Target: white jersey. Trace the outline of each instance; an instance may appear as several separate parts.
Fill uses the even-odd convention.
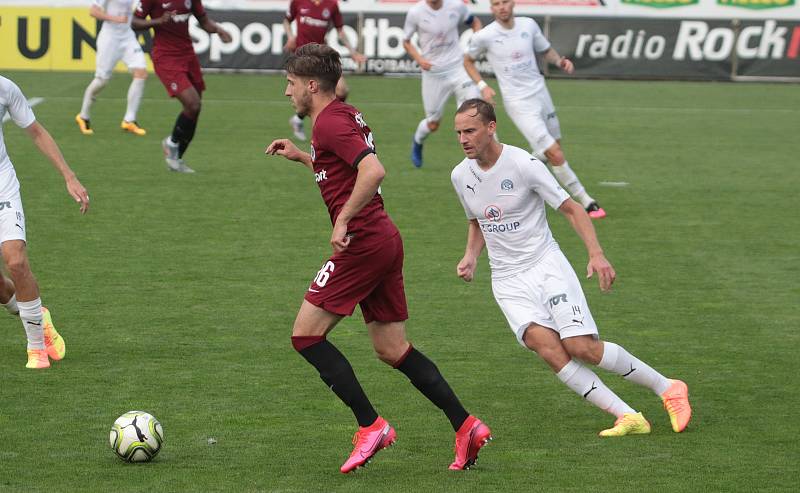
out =
[[[35,117],[25,97],[17,85],[7,78],[0,76],[0,122],[7,113],[19,128],[27,128],[35,122]],[[4,141],[2,126],[0,126],[0,197],[5,197],[18,191],[19,185],[13,166],[7,153]]]
[[[496,21],[489,24],[471,37],[467,52],[471,58],[476,60],[484,54],[492,67],[499,84],[504,101],[513,101],[527,98],[546,88],[544,78],[538,67],[535,52],[547,51],[551,46],[538,25],[533,19],[525,17],[515,17],[513,29],[505,29]]]
[[[113,22],[104,21],[101,31],[107,33],[112,33],[120,37],[127,37],[131,30],[130,24],[135,0],[92,0],[92,4],[101,8],[107,14],[113,16],[124,16],[128,19],[127,23],[122,24]]]
[[[556,210],[570,197],[560,186],[544,164],[522,149],[504,144],[503,149],[496,163],[487,171],[482,170],[475,160],[466,158],[453,169],[451,176],[451,181],[469,219],[477,219],[487,247],[493,280],[502,279],[516,274],[532,267],[550,251],[559,249],[548,227],[544,205],[545,201]]]
[[[410,41],[415,32],[419,34],[418,42],[422,56],[432,64],[430,72],[434,73],[448,71],[458,66],[462,66],[464,53],[459,43],[459,24],[468,22],[472,17],[466,5],[460,0],[443,0],[442,6],[437,10],[433,9],[423,0],[411,7],[405,19],[404,30],[404,39]]]

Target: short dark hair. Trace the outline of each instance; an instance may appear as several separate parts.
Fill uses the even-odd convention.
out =
[[[497,121],[495,111],[492,105],[481,99],[475,98],[464,101],[457,110],[457,114],[465,113],[470,110],[474,109],[482,121],[486,124]]]
[[[337,51],[326,45],[310,43],[300,47],[288,57],[285,66],[287,73],[299,77],[317,80],[323,92],[333,92],[342,73],[340,57]]]

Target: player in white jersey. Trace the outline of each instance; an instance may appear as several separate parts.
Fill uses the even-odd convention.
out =
[[[593,404],[618,417],[613,427],[600,432],[601,437],[650,433],[650,423],[615,394],[581,360],[620,375],[630,381],[648,387],[661,397],[675,432],[683,431],[691,416],[687,385],[682,381],[668,379],[618,345],[600,340],[598,331],[575,273],[550,232],[545,213],[545,203],[564,214],[584,243],[589,253],[587,276],[598,273],[601,291],[608,291],[615,278],[614,269],[604,256],[588,213],[561,188],[542,162],[521,149],[496,142],[496,118],[492,105],[479,99],[467,100],[456,112],[455,128],[466,157],[451,173],[452,183],[469,220],[466,252],[457,267],[457,275],[468,282],[473,279],[479,255],[486,245],[491,268],[493,293],[519,343],[538,354],[567,386]]]
[[[120,126],[122,130],[142,137],[147,132],[137,124],[137,115],[143,93],[147,70],[144,54],[134,32],[130,26],[134,0],[92,0],[89,15],[104,22],[96,39],[96,69],[95,76],[85,91],[81,111],[75,118],[81,132],[86,136],[94,133],[90,123],[90,114],[92,103],[111,78],[113,69],[121,59],[133,75],[127,96],[127,109]]]
[[[50,366],[49,358],[60,361],[65,355],[65,343],[53,326],[49,311],[42,306],[37,283],[31,271],[26,250],[25,218],[20,193],[20,186],[13,166],[6,151],[2,129],[0,125],[0,249],[6,270],[10,276],[0,275],[0,301],[10,313],[19,315],[27,335],[27,368],[46,368]],[[89,202],[88,194],[64,159],[57,145],[44,127],[38,123],[26,99],[18,87],[10,80],[0,76],[0,122],[7,113],[17,126],[25,130],[38,148],[64,177],[68,193],[80,204],[80,210],[83,214],[88,210]]]
[[[474,32],[481,30],[481,21],[471,14],[465,4],[460,0],[421,0],[411,7],[405,19],[403,44],[405,49],[420,67],[422,76],[422,95],[425,117],[419,123],[412,141],[411,160],[415,167],[421,167],[423,163],[422,153],[423,143],[427,136],[438,129],[443,113],[444,107],[451,94],[455,95],[457,107],[467,99],[480,97],[480,91],[464,69],[463,62],[464,55],[459,43],[459,25],[463,24],[470,25]],[[419,51],[412,42],[415,32],[418,36]]]
[[[513,16],[514,0],[489,0],[495,20],[471,38],[464,64],[467,71],[480,88],[483,99],[492,102],[495,92],[482,78],[474,62],[481,56],[485,54],[492,67],[500,87],[506,112],[526,139],[536,156],[550,165],[553,173],[575,200],[579,201],[593,219],[605,218],[606,213],[588,193],[566,160],[560,144],[561,132],[554,106],[537,63],[536,53],[541,53],[544,59],[570,74],[575,70],[571,60],[559,55],[544,36],[536,22],[530,18]]]

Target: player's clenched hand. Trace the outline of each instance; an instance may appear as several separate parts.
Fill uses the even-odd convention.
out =
[[[337,221],[334,225],[330,242],[333,248],[334,252],[338,253],[346,250],[350,242],[351,237],[347,235],[347,224]]]
[[[225,43],[230,43],[232,40],[230,33],[218,24],[217,25],[217,33],[221,40]]]
[[[289,36],[291,37],[287,37],[287,40],[283,48],[285,52],[290,53],[294,52],[296,48],[296,39],[297,38]]]
[[[481,98],[488,103],[495,106],[494,97],[496,93],[492,87],[488,86],[481,89]]]
[[[572,61],[565,57],[562,57],[559,62],[559,66],[564,72],[568,74],[572,74],[574,71],[574,65]]]
[[[458,277],[462,278],[466,282],[471,282],[474,276],[474,273],[476,268],[477,260],[472,258],[464,257],[457,266],[457,273]]]
[[[88,211],[89,205],[89,199],[88,192],[74,175],[73,175],[66,180],[66,185],[68,192],[80,205],[80,211],[83,215]]]
[[[162,16],[155,20],[155,21],[157,25],[161,25],[171,21],[174,17],[176,13],[176,11],[166,11]]]
[[[289,139],[276,139],[265,149],[265,154],[274,155],[279,155],[284,157],[287,159],[294,161],[302,162],[303,155],[304,153],[297,148]]]
[[[362,64],[366,62],[367,61],[367,57],[359,52],[357,51],[352,51],[351,54],[351,58],[358,64]]]
[[[421,70],[426,71],[430,70],[433,66],[432,63],[425,59],[423,59],[419,62],[419,66]]]
[[[602,254],[600,254],[590,257],[587,267],[587,278],[591,278],[594,272],[598,272],[600,290],[604,291],[609,291],[616,277],[616,273],[611,265],[608,261]]]

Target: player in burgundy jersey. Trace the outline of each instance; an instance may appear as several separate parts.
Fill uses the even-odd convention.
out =
[[[283,48],[287,53],[292,53],[298,48],[309,43],[326,44],[325,38],[331,24],[336,28],[339,40],[348,50],[353,60],[360,65],[366,61],[366,57],[353,48],[343,30],[343,19],[338,7],[338,0],[291,0],[284,20],[284,28],[287,35],[287,41]],[[304,114],[298,113],[290,119],[295,137],[304,141],[306,137],[303,127]],[[343,76],[337,81],[336,96],[343,101],[346,100],[349,90]],[[291,22],[296,20],[297,24],[296,36],[292,33]]]
[[[188,22],[192,14],[196,17],[201,28],[209,33],[217,33],[224,42],[231,42],[231,36],[226,30],[208,17],[201,0],[141,0],[136,10],[131,26],[137,30],[153,28],[155,33],[151,57],[153,61],[156,74],[164,85],[169,95],[178,99],[183,107],[175,123],[172,134],[161,141],[169,170],[191,174],[195,171],[183,162],[183,156],[193,138],[201,108],[201,95],[205,87],[199,62],[193,48]]]
[[[292,345],[319,373],[322,380],[354,413],[359,426],[354,439],[354,449],[340,470],[347,473],[365,464],[379,451],[395,442],[395,430],[376,412],[359,383],[348,360],[325,337],[342,318],[353,313],[356,304],[360,305],[376,354],[384,362],[406,375],[417,389],[445,413],[456,433],[456,457],[449,469],[466,469],[475,462],[479,449],[492,438],[489,428],[465,410],[435,365],[406,340],[405,321],[408,317],[403,282],[403,244],[399,232],[385,211],[379,188],[386,171],[376,156],[372,133],[359,110],[338,100],[334,90],[342,71],[338,53],[328,46],[312,43],[300,48],[286,60],[287,88],[285,93],[296,109],[309,115],[312,122],[311,154],[302,152],[288,139],[277,139],[266,148],[266,153],[302,163],[313,171],[333,224],[331,240],[333,254],[323,265],[310,285],[293,326]]]

